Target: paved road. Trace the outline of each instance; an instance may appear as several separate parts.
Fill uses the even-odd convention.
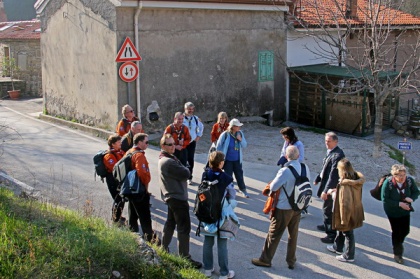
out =
[[[383,212],[381,203],[371,198],[367,190],[373,187],[373,182],[366,183],[364,189],[365,222],[363,227],[355,231],[356,241],[356,262],[351,264],[336,261],[333,254],[327,251],[324,244],[318,240],[324,234],[313,229],[321,222],[321,200],[314,198],[310,208],[310,215],[301,221],[297,254],[298,260],[295,270],[288,270],[285,261],[285,252],[287,235],[284,235],[274,259],[272,268],[262,268],[253,266],[250,262],[250,258],[259,256],[269,224],[268,219],[261,211],[265,198],[259,194],[265,183],[273,178],[277,168],[256,163],[244,162],[245,180],[251,195],[250,199],[238,198],[239,203],[237,212],[242,224],[238,238],[229,244],[230,268],[236,271],[236,278],[419,278],[420,262],[420,230],[419,205],[411,220],[411,233],[406,240],[405,249],[406,265],[399,265],[393,261],[390,234],[390,226]],[[94,214],[102,217],[109,222],[111,200],[105,184],[93,179],[93,167],[92,158],[96,151],[106,146],[105,140],[87,135],[76,130],[38,120],[36,117],[42,109],[42,99],[31,99],[18,101],[4,100],[0,101],[0,125],[7,125],[14,128],[19,134],[13,133],[9,130],[0,129],[1,148],[0,169],[15,178],[34,187],[50,200],[83,212],[94,209]],[[157,162],[159,150],[152,147],[145,152],[150,164],[152,175],[151,190],[154,195],[152,212],[154,229],[161,231],[166,215],[165,205],[161,202],[157,185]],[[201,259],[201,250],[202,238],[195,237],[192,231],[191,253],[195,259]],[[207,154],[199,154],[196,159],[197,163],[195,177],[199,177]],[[189,190],[189,199],[191,206],[195,196],[197,182]],[[192,217],[194,231],[198,221]],[[92,205],[86,207],[86,200]],[[175,244],[170,249],[176,251]]]

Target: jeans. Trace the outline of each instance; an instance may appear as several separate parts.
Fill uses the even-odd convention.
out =
[[[129,218],[128,222],[130,231],[135,232],[139,232],[138,220],[140,220],[141,230],[142,228],[143,235],[152,236],[153,234],[151,217],[150,206],[150,194],[146,193],[140,196],[134,195],[128,196],[129,204],[128,212]]]
[[[225,161],[224,166],[223,168],[226,174],[232,177],[233,172],[235,174],[235,178],[237,182],[237,184],[239,188],[242,192],[246,192],[246,187],[244,182],[242,165],[239,160],[237,161]]]
[[[406,215],[408,216],[398,217],[400,218],[394,218],[388,217],[391,226],[392,234],[392,239],[393,251],[394,255],[399,256],[403,256],[404,249],[403,247],[403,243],[410,230],[410,215]]]
[[[343,252],[343,254],[344,258],[352,260],[353,258],[354,260],[355,252],[355,239],[353,230],[352,230],[344,232],[340,231],[338,231],[338,232],[334,242],[334,247],[336,251]],[[345,245],[347,250],[343,251]]]
[[[288,210],[284,210],[276,208],[274,213],[270,220],[270,224],[269,229],[262,252],[260,258],[261,261],[271,264],[273,258],[279,244],[282,236],[286,228],[288,229],[288,241],[287,246],[286,261],[289,266],[294,266],[296,259],[296,252],[298,233],[299,226],[301,215],[301,211]]]
[[[190,171],[191,175],[189,179],[192,179],[193,170],[194,166],[194,160],[196,145],[196,141],[194,141],[190,143],[185,150],[186,150],[186,154],[188,165],[188,167]]]
[[[189,250],[191,224],[189,212],[189,206],[188,201],[183,201],[171,198],[166,201],[168,208],[167,219],[164,225],[163,232],[162,241],[162,245],[168,252],[170,244],[174,233],[175,227],[177,228],[178,244],[178,252],[180,256],[188,258],[190,257]]]
[[[333,204],[334,202],[331,196],[332,195],[328,195],[327,200],[326,199],[323,203],[323,210],[324,224],[327,236],[327,237],[331,239],[335,239],[337,235],[337,231],[332,229],[332,217],[333,213],[332,212],[333,208]]]
[[[217,248],[218,262],[220,269],[220,276],[224,276],[228,275],[229,271],[228,266],[228,257],[227,242],[227,238],[223,238],[212,236],[205,236],[204,240],[203,249],[203,261],[205,270],[211,270],[213,267],[213,247],[216,238],[217,240]]]
[[[112,221],[114,222],[118,222],[122,214],[124,207],[125,203],[121,196],[119,194],[118,187],[118,183],[114,178],[111,172],[106,177],[106,182],[110,193],[112,198],[113,198],[112,213]]]

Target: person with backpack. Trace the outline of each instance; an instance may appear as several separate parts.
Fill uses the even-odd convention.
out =
[[[292,209],[292,205],[289,198],[295,190],[297,180],[289,166],[293,167],[298,174],[302,174],[302,165],[306,168],[306,180],[310,181],[310,173],[307,165],[299,162],[299,151],[297,147],[292,145],[286,148],[286,158],[288,161],[283,168],[280,169],[275,177],[270,184],[271,193],[281,189],[275,211],[271,216],[269,229],[261,254],[259,258],[253,258],[251,262],[256,266],[271,267],[272,261],[286,227],[288,231],[288,242],[287,247],[286,260],[289,269],[294,269],[296,261],[296,251],[299,225],[301,216],[301,210],[296,210]]]
[[[383,202],[383,206],[391,226],[392,236],[392,242],[394,258],[395,261],[400,264],[404,264],[403,254],[404,250],[403,244],[406,236],[410,233],[410,213],[414,211],[412,204],[419,196],[419,190],[413,178],[407,175],[406,169],[404,165],[394,164],[391,168],[392,177],[385,180],[381,190],[381,198]]]
[[[118,123],[116,127],[116,133],[118,133],[121,137],[123,136],[130,131],[131,127],[131,123],[134,121],[138,121],[139,119],[140,118],[136,117],[133,109],[130,105],[127,104],[122,107],[122,118]]]
[[[128,133],[125,134],[122,138],[122,142],[121,149],[125,152],[126,152],[131,148],[133,147],[133,141],[134,135],[136,135],[138,133],[144,133],[141,122],[136,120],[131,123],[131,128]]]
[[[171,134],[164,134],[160,141],[161,152],[159,156],[158,169],[159,182],[162,200],[167,204],[167,218],[163,228],[162,245],[163,249],[169,252],[169,247],[176,227],[177,230],[178,244],[178,252],[179,256],[186,258],[194,267],[198,269],[202,267],[202,263],[192,259],[189,251],[191,224],[188,199],[188,189],[187,180],[190,176],[190,171],[173,155],[175,151],[175,141]]]
[[[108,137],[108,152],[104,155],[103,160],[107,174],[105,178],[110,193],[113,200],[112,211],[112,220],[115,224],[124,225],[127,218],[121,216],[125,205],[124,201],[120,195],[118,189],[119,183],[115,179],[112,172],[115,164],[124,156],[125,152],[121,148],[121,137],[117,133]]]
[[[285,127],[280,130],[280,132],[284,140],[283,146],[281,151],[280,158],[277,163],[277,166],[283,167],[287,160],[285,157],[285,152],[287,147],[291,145],[293,145],[297,146],[300,155],[299,156],[299,160],[298,160],[301,164],[304,160],[304,147],[303,143],[299,140],[295,133],[294,129],[290,127]],[[307,209],[303,209],[301,214],[303,219],[307,214]]]
[[[245,138],[244,133],[240,130],[243,125],[238,119],[234,118],[229,122],[229,126],[226,131],[221,134],[217,142],[216,147],[216,151],[221,151],[226,155],[224,166],[224,170],[227,175],[231,176],[235,173],[235,178],[240,191],[245,198],[249,198],[249,195],[246,189],[246,186],[244,182],[242,163],[243,158],[242,153],[242,149],[247,147],[247,142]]]
[[[184,166],[187,166],[187,152],[186,148],[187,148],[191,140],[191,138],[188,127],[183,124],[184,119],[184,115],[180,112],[176,112],[174,118],[174,122],[166,127],[164,134],[171,134],[175,142],[175,151],[174,155],[179,159]]]
[[[216,238],[217,240],[218,261],[220,269],[220,275],[219,279],[233,278],[235,274],[234,270],[229,270],[228,265],[228,256],[227,243],[228,237],[220,234],[219,229],[222,224],[221,223],[227,218],[232,218],[239,223],[239,221],[233,210],[236,206],[236,199],[235,201],[236,192],[232,184],[233,178],[222,171],[225,157],[223,153],[219,151],[213,151],[209,157],[209,164],[210,168],[205,171],[202,176],[202,181],[218,182],[209,187],[214,187],[217,193],[218,200],[212,202],[218,213],[215,218],[219,217],[215,222],[208,224],[200,221],[200,230],[205,237],[203,245],[203,253],[204,273],[207,277],[211,277],[214,271],[213,260],[213,247]],[[200,197],[196,200],[199,201]]]
[[[151,178],[148,162],[145,155],[145,151],[147,148],[149,143],[147,134],[139,133],[134,136],[134,147],[127,151],[126,156],[131,153],[134,153],[131,158],[131,169],[136,171],[139,178],[146,191],[140,194],[127,195],[127,198],[129,202],[129,206],[128,211],[129,219],[128,223],[130,231],[135,232],[139,232],[138,220],[139,220],[143,234],[143,238],[147,241],[151,242],[157,238],[152,228],[151,214],[150,209],[150,194],[148,189]]]
[[[190,143],[186,146],[186,155],[187,159],[188,167],[190,171],[190,176],[187,181],[191,186],[192,182],[193,173],[196,144],[199,141],[203,134],[204,126],[198,116],[194,115],[195,107],[192,102],[188,102],[184,104],[184,117],[183,124],[189,129],[189,133],[191,137]]]
[[[337,230],[337,234],[333,245],[328,245],[327,250],[337,254],[336,259],[342,262],[354,262],[355,254],[355,239],[353,229],[363,226],[364,216],[364,211],[362,201],[362,190],[365,179],[362,173],[355,171],[351,163],[347,158],[343,158],[338,162],[337,166],[339,177],[339,182],[336,188],[328,191],[328,195],[332,195],[334,201],[333,214],[333,228]]]

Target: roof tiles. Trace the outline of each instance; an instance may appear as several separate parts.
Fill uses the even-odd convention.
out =
[[[366,16],[369,12],[377,10],[380,6],[379,13],[379,19],[382,24],[399,25],[409,26],[410,25],[420,26],[420,18],[414,16],[395,9],[388,8],[374,4],[370,8],[369,5],[374,1],[368,0],[354,0],[357,4],[357,8],[354,16],[351,17],[345,14],[351,12],[347,7],[348,0],[296,0],[295,5],[295,15],[309,26],[317,26],[321,23],[324,25],[329,25],[334,26],[338,24],[343,25],[347,24],[358,25],[370,24],[371,23],[368,16]]]
[[[40,20],[33,20],[31,21],[26,21],[4,22],[0,22],[0,39],[26,40],[35,39],[40,39],[41,33],[40,24]]]

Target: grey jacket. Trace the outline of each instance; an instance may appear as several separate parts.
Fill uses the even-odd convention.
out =
[[[187,179],[190,177],[190,172],[188,168],[182,165],[182,163],[176,158],[174,156],[162,151],[160,157],[158,164],[159,182],[161,193],[162,200],[166,202],[168,199],[172,198],[183,201],[187,201],[188,199]]]

